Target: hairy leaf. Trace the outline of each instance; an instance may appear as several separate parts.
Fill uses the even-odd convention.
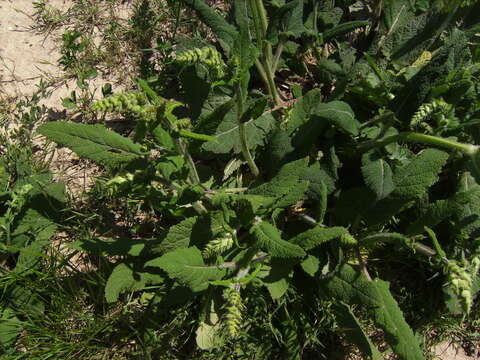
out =
[[[268,222],[263,221],[250,227],[250,232],[255,239],[256,246],[266,252],[273,257],[290,258],[302,257],[306,255],[303,249],[299,246],[290,242],[286,241],[281,238],[281,234],[279,230]]]
[[[299,200],[303,200],[308,189],[309,183],[306,181],[301,181],[298,176],[280,174],[273,178],[270,182],[262,184],[248,191],[249,194],[260,195],[276,199],[272,207],[281,208],[296,204]]]
[[[348,233],[347,229],[343,227],[334,227],[328,228],[317,226],[300,234],[296,236],[289,241],[300,246],[305,250],[309,250],[315,248],[315,247],[334,239],[344,234]]]
[[[92,125],[76,123],[60,122],[49,122],[39,126],[38,132],[52,140],[60,144],[69,148],[80,156],[98,163],[107,167],[117,167],[128,163],[138,158],[143,155],[140,145],[134,143],[130,140],[114,132],[107,129],[101,125]]]
[[[219,267],[205,265],[200,250],[196,247],[191,247],[187,248],[179,248],[167,253],[160,257],[153,260],[148,261],[145,266],[159,267],[167,273],[169,277],[176,280],[180,283],[186,285],[194,291],[196,292],[205,290],[208,286],[209,281],[221,279],[225,274],[225,269],[217,268]]]
[[[427,189],[437,181],[438,175],[445,164],[449,156],[446,152],[434,149],[426,149],[415,156],[412,161],[395,172],[393,180],[395,187],[393,195],[397,198],[409,199],[419,197],[426,193]]]
[[[354,136],[358,135],[360,124],[355,118],[353,111],[350,106],[346,103],[341,101],[333,101],[326,103],[319,103],[314,111],[314,115],[320,119],[316,121],[326,121],[340,130],[346,133]]]
[[[241,152],[241,145],[238,133],[238,124],[235,117],[232,113],[232,116],[226,116],[223,121],[218,127],[214,135],[218,143],[210,142],[203,144],[202,148],[203,150],[217,154],[225,154],[233,150],[236,154]],[[253,119],[245,123],[245,129],[249,147],[252,149],[260,145],[264,145],[266,141],[266,137],[274,127],[274,120],[270,113],[255,119]]]
[[[366,185],[376,196],[377,200],[381,200],[390,194],[394,190],[392,170],[387,162],[376,152],[370,152],[363,155],[362,160],[362,174]]]
[[[340,267],[337,274],[329,279],[325,280],[325,287],[328,294],[350,305],[356,304],[362,306],[370,312],[377,326],[383,329],[387,343],[391,346],[394,351],[401,359],[408,360],[425,360],[424,356],[417,340],[413,332],[406,322],[400,309],[397,303],[390,293],[388,283],[378,279],[370,281],[364,277],[360,272],[355,270],[352,266],[345,264]]]
[[[164,280],[160,275],[146,272],[134,271],[131,265],[123,262],[115,266],[107,281],[105,288],[105,295],[107,302],[114,302],[118,300],[120,294],[129,291],[141,290],[148,284],[159,284]]]
[[[230,25],[225,19],[215,12],[215,10],[209,6],[202,0],[181,0],[195,10],[199,17],[206,25],[210,27],[216,36],[217,36],[220,43],[226,52],[229,52],[232,47],[237,31],[234,26]]]

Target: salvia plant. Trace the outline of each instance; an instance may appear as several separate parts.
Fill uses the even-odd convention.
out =
[[[120,255],[105,286],[106,300],[115,303],[123,293],[154,288],[150,306],[164,309],[191,301],[199,303],[195,338],[199,349],[211,351],[230,345],[253,329],[246,319],[255,304],[268,304],[274,310],[270,327],[279,350],[270,353],[278,358],[300,359],[306,350],[308,333],[317,323],[315,307],[322,302],[331,302],[337,324],[349,342],[357,346],[365,358],[381,359],[383,355],[368,335],[373,326],[383,331],[385,344],[401,359],[425,359],[419,338],[404,316],[394,294],[376,255],[387,252],[394,263],[408,257],[442,280],[437,289],[445,298],[430,307],[468,316],[480,287],[479,275],[480,197],[480,155],[479,151],[480,91],[479,3],[472,1],[381,1],[375,2],[288,0],[238,0],[225,4],[224,16],[201,0],[182,0],[217,37],[213,44],[201,39],[178,39],[171,68],[179,70],[173,75],[161,74],[163,81],[137,79],[138,90],[115,94],[92,104],[99,115],[115,112],[136,120],[136,126],[128,137],[98,125],[51,121],[38,127],[41,134],[109,170],[113,177],[103,185],[116,197],[135,200],[165,227],[151,239],[78,241],[76,248],[108,255]],[[301,77],[307,79],[304,85],[289,81]],[[408,285],[408,279],[397,280]]]

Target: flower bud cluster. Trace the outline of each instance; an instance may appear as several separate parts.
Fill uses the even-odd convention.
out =
[[[340,237],[340,244],[346,247],[350,247],[355,245],[359,242],[348,232],[343,234]]]
[[[427,132],[433,132],[433,128],[427,123],[430,119],[435,118],[438,126],[444,126],[448,124],[448,115],[450,114],[452,107],[451,105],[440,99],[434,99],[428,103],[422,104],[412,118],[410,124],[411,128],[420,127],[424,128]]]
[[[215,256],[224,252],[232,247],[234,243],[232,235],[229,233],[225,233],[220,236],[212,240],[208,243],[203,251],[204,258],[211,258]]]
[[[238,336],[242,321],[242,312],[244,307],[240,292],[240,289],[238,289],[234,286],[226,288],[223,292],[223,296],[227,303],[225,308],[226,312],[225,319],[225,324],[226,330],[230,338],[234,338]]]
[[[224,77],[224,67],[225,65],[221,57],[221,54],[214,48],[209,46],[201,48],[195,48],[191,50],[184,51],[176,56],[176,61],[183,63],[187,65],[202,64],[204,65],[214,72],[214,75],[219,78]]]
[[[152,110],[152,106],[145,106],[147,103],[147,99],[143,93],[135,92],[126,92],[113,95],[101,100],[96,101],[92,106],[93,109],[99,111],[112,112],[116,111],[119,112],[123,111],[127,111],[143,116],[147,115]]]
[[[447,274],[448,282],[452,288],[455,294],[460,297],[462,304],[463,310],[467,313],[469,312],[472,304],[473,299],[472,290],[472,283],[473,281],[471,273],[467,270],[465,266],[460,266],[457,261],[453,260],[449,260],[447,267]],[[480,265],[480,260],[476,257],[472,260],[472,264],[478,269]]]

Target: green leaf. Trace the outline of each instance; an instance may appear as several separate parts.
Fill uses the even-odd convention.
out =
[[[305,272],[306,273],[311,276],[312,276],[313,278],[320,268],[320,260],[316,257],[312,255],[308,255],[301,263],[301,267]]]
[[[148,284],[158,284],[163,281],[163,277],[157,274],[145,272],[135,271],[130,264],[122,263],[115,266],[107,281],[105,288],[105,295],[107,302],[114,302],[118,300],[120,294],[129,291],[141,290]]]
[[[347,229],[343,227],[332,227],[328,228],[319,226],[317,226],[302,233],[301,233],[290,240],[293,243],[298,245],[307,251],[312,249],[322,244],[332,240],[339,237],[344,234],[348,233]]]
[[[393,178],[395,189],[392,195],[397,198],[409,199],[419,197],[426,193],[427,189],[438,180],[438,175],[450,156],[445,152],[434,149],[426,149],[415,156],[413,160],[409,163],[396,171]]]
[[[279,230],[268,222],[263,221],[250,227],[250,233],[255,239],[255,245],[273,257],[290,258],[302,257],[306,255],[303,249],[299,246],[284,240],[281,238],[281,234]]]
[[[355,118],[353,111],[350,106],[346,103],[341,101],[333,101],[326,103],[319,103],[314,111],[314,115],[322,120],[326,121],[340,130],[344,132],[353,136],[357,136],[359,132],[360,124]]]
[[[289,287],[291,277],[293,268],[298,262],[298,258],[289,259],[279,258],[271,258],[270,265],[264,264],[256,277],[261,278],[263,283],[269,292],[272,299],[279,299],[285,294]]]
[[[217,138],[214,137],[209,135],[201,134],[192,132],[184,129],[180,129],[179,131],[179,135],[183,137],[191,138],[196,140],[205,141],[209,141],[218,143],[218,142]]]
[[[325,280],[325,287],[326,295],[335,297],[339,300],[351,305],[355,304],[360,305],[370,312],[376,325],[383,329],[387,343],[391,346],[394,352],[403,360],[425,360],[419,344],[412,330],[407,324],[397,303],[390,293],[388,283],[377,279],[373,281],[369,281],[360,272],[355,270],[352,266],[345,264],[340,267],[337,274],[329,279]]]
[[[7,307],[0,312],[0,346],[5,348],[13,344],[13,343],[22,330],[23,328],[23,324],[11,309]]]
[[[209,142],[202,145],[202,149],[217,154],[226,154],[233,150],[236,153],[241,153],[241,144],[239,138],[238,122],[233,114],[230,116],[226,116],[217,129],[214,135],[218,143]],[[256,119],[253,119],[245,123],[245,127],[246,135],[250,149],[254,149],[260,145],[264,145],[266,141],[266,136],[273,130],[275,122],[271,114],[267,114]]]
[[[200,250],[196,247],[191,247],[187,248],[179,248],[167,253],[160,257],[153,260],[148,261],[145,266],[159,267],[167,273],[169,277],[178,281],[178,282],[187,286],[196,292],[205,290],[208,286],[210,280],[220,280],[226,273],[225,269],[219,268],[215,266],[207,266],[204,262]]]
[[[467,207],[471,199],[471,193],[458,193],[450,199],[442,200],[438,200],[428,206],[420,216],[411,224],[407,227],[407,234],[411,236],[412,235],[423,233],[425,225],[426,227],[433,228],[443,221],[457,214],[461,214],[464,210],[467,204]]]
[[[250,104],[247,105],[247,109],[244,112],[241,117],[240,122],[244,123],[249,121],[250,120],[259,118],[263,113],[268,102],[268,97],[264,96],[253,100]]]
[[[259,195],[270,198],[274,198],[275,202],[271,206],[274,208],[282,208],[293,205],[304,198],[310,184],[306,181],[301,181],[298,176],[280,174],[272,179],[270,182],[262,184],[254,188],[248,190],[248,194]]]
[[[196,331],[196,343],[199,348],[203,350],[209,350],[224,345],[220,334],[221,330],[221,322],[219,321],[213,325],[202,321]]]
[[[376,152],[370,152],[362,155],[362,166],[361,170],[366,185],[376,196],[377,200],[380,200],[386,197],[394,190],[392,170],[387,162]]]
[[[308,92],[294,104],[293,109],[292,109],[286,125],[289,135],[293,134],[294,131],[304,124],[309,120],[317,105],[321,100],[321,94],[320,89],[313,89]]]
[[[369,25],[370,23],[367,21],[351,21],[347,22],[344,22],[339,25],[338,25],[331,29],[327,30],[323,33],[323,38],[325,42],[330,41],[335,37],[340,36],[353,31],[361,27],[364,27]]]
[[[335,313],[335,318],[345,334],[347,339],[356,345],[365,357],[366,358],[374,360],[383,360],[383,358],[378,350],[365,333],[362,328],[360,322],[353,313],[350,307],[341,303],[337,303],[334,305]]]
[[[188,248],[190,244],[190,241],[194,225],[196,224],[198,217],[192,217],[186,219],[175,225],[170,228],[166,237],[157,249],[158,250],[164,253],[180,248]]]
[[[38,131],[39,133],[60,144],[69,148],[80,156],[88,159],[110,168],[121,166],[141,157],[144,153],[141,150],[140,145],[134,143],[130,140],[114,132],[107,129],[101,125],[92,125],[76,123],[60,122],[49,122],[39,126]]]
[[[233,45],[237,32],[236,28],[228,23],[225,19],[215,12],[215,10],[209,6],[202,0],[181,0],[186,4],[196,11],[201,21],[211,28],[214,33],[218,38],[221,45],[228,54]]]
[[[410,4],[408,0],[389,0],[385,2],[383,13],[383,19],[389,33],[393,33],[399,26],[403,25],[405,16],[411,11]]]

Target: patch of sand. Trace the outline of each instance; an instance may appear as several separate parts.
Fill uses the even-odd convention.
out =
[[[17,97],[28,96],[34,93],[36,89],[36,85],[42,77],[49,79],[62,77],[61,71],[56,65],[60,55],[52,38],[35,33],[32,29],[34,20],[29,16],[35,12],[34,0],[0,0],[0,96]],[[60,99],[68,95],[68,88],[61,91],[55,91],[45,105],[52,107],[60,103]],[[69,3],[65,0],[50,0],[51,5],[60,8],[65,8]]]
[[[432,351],[437,357],[437,359],[446,360],[476,360],[480,359],[480,353],[472,356],[468,356],[462,348],[453,344],[449,342],[442,342],[434,347]]]

